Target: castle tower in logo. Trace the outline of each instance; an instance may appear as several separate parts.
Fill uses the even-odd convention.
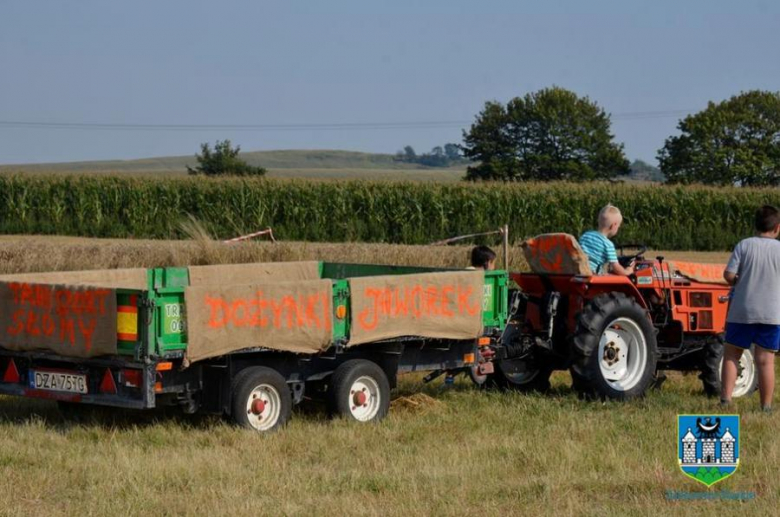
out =
[[[715,450],[716,440],[711,438],[707,438],[702,440],[702,455],[704,463],[708,464],[712,464],[714,462],[719,463],[719,459],[715,461]]]
[[[734,444],[735,440],[727,427],[725,434],[721,438],[721,461],[724,463],[734,463]]]
[[[697,440],[691,431],[691,428],[688,428],[687,432],[682,440],[683,444],[683,463],[692,464],[696,462],[696,446]]]
[[[688,475],[709,486],[729,476],[735,471],[739,464],[738,453],[738,438],[739,420],[737,415],[708,416],[688,415],[680,415],[678,419],[678,458],[681,469]]]

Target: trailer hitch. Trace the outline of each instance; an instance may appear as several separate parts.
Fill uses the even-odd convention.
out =
[[[436,379],[445,373],[446,373],[446,370],[440,369],[439,370],[435,370],[430,373],[423,378],[423,383],[427,384],[428,383]]]

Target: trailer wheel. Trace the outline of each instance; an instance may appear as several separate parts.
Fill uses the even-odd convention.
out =
[[[492,379],[496,386],[502,389],[510,389],[525,392],[547,392],[550,388],[550,377],[553,370],[547,366],[537,365],[533,359],[525,360],[513,359],[515,360],[507,360],[497,361],[495,365],[495,370]]]
[[[705,355],[701,365],[701,373],[699,377],[702,381],[705,393],[709,396],[715,397],[720,395],[721,387],[721,376],[725,346],[721,338],[717,341],[707,346],[704,351]],[[737,398],[747,396],[756,391],[758,387],[758,377],[755,365],[753,347],[743,351],[738,367],[738,374],[732,397]]]
[[[265,367],[251,367],[243,370],[237,374],[232,383],[231,392],[232,401],[231,408],[233,421],[239,426],[261,432],[272,432],[284,426],[290,420],[292,409],[292,397],[284,377],[275,370]]]
[[[651,384],[656,367],[657,347],[655,332],[646,311],[632,299],[621,293],[610,293],[598,296],[588,303],[579,316],[573,342],[573,360],[571,370],[574,388],[583,396],[623,400],[642,396]]]
[[[386,374],[378,365],[368,360],[357,359],[347,361],[339,366],[331,377],[328,393],[328,404],[330,413],[335,416],[342,416],[362,422],[379,421],[388,414],[390,402],[390,388]]]

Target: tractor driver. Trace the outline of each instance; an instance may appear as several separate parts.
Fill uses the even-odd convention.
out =
[[[610,238],[614,237],[618,232],[623,220],[620,210],[615,206],[608,204],[600,210],[598,217],[598,230],[591,230],[584,233],[579,240],[580,246],[587,256],[591,270],[595,274],[604,274],[609,273],[619,275],[628,276],[634,273],[634,263],[626,267],[621,266],[618,260],[615,247]]]

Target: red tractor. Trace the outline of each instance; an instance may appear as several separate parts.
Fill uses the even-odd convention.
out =
[[[646,390],[664,379],[663,370],[698,371],[707,395],[718,395],[720,388],[720,368],[723,352],[723,335],[729,299],[729,287],[722,279],[724,266],[666,261],[661,257],[646,261],[644,246],[625,246],[619,249],[623,266],[636,260],[636,273],[630,277],[611,275],[596,276],[591,273],[587,258],[572,235],[564,234],[547,234],[523,242],[523,248],[532,273],[514,273],[510,276],[519,287],[511,301],[511,322],[503,336],[499,359],[490,381],[502,387],[524,390],[546,390],[549,386],[549,377],[554,370],[570,370],[574,388],[581,396],[608,399],[627,399],[642,396]],[[743,354],[734,396],[743,396],[756,390],[757,380],[752,353]],[[628,249],[637,250],[632,256],[623,253]]]

